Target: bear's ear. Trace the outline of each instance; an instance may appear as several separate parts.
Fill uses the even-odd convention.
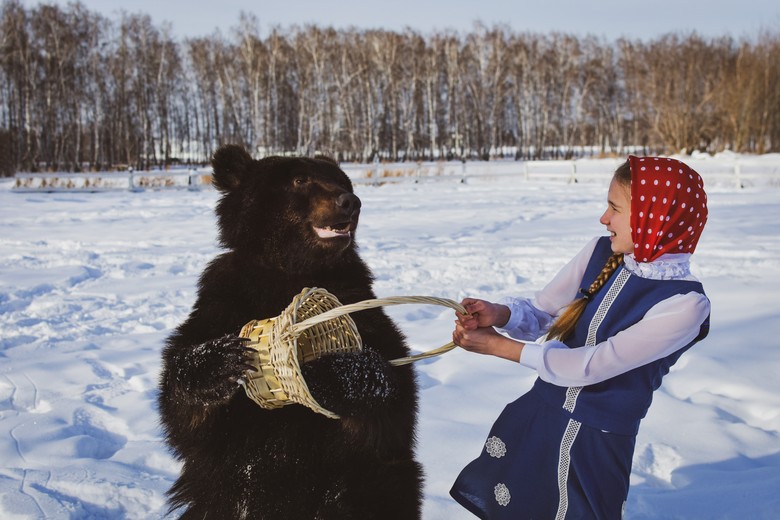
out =
[[[236,145],[223,145],[214,153],[211,162],[213,169],[213,181],[215,186],[222,191],[230,191],[238,187],[246,173],[252,159],[243,147]]]

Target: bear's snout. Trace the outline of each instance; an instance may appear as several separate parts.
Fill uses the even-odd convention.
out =
[[[343,213],[347,215],[351,215],[356,212],[360,210],[362,204],[359,198],[352,193],[346,192],[340,195],[336,200],[336,205],[340,208]]]
[[[321,199],[314,205],[311,220],[315,234],[330,244],[334,238],[351,239],[358,223],[362,203],[358,197],[352,193],[347,191],[336,194],[331,193]],[[351,240],[347,240],[344,244],[349,244]]]

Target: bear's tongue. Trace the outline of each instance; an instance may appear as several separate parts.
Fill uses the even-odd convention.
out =
[[[349,229],[347,225],[342,228],[333,228],[329,226],[326,226],[322,228],[314,226],[314,230],[320,238],[331,238],[347,236],[350,234]]]

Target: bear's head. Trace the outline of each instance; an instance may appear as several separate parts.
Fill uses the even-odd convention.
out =
[[[352,183],[336,162],[328,158],[284,157],[274,156],[255,161],[241,146],[225,145],[216,151],[212,159],[214,185],[223,193],[216,210],[222,245],[237,252],[249,254],[261,264],[290,270],[307,270],[339,261],[347,252],[355,250],[354,237],[360,213],[361,201],[353,192]]]

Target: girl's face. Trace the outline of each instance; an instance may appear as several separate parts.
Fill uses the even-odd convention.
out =
[[[634,252],[634,246],[630,226],[630,188],[613,179],[610,185],[608,193],[608,207],[600,219],[600,223],[606,226],[607,231],[610,232],[611,248],[614,253],[620,253],[629,254]]]

